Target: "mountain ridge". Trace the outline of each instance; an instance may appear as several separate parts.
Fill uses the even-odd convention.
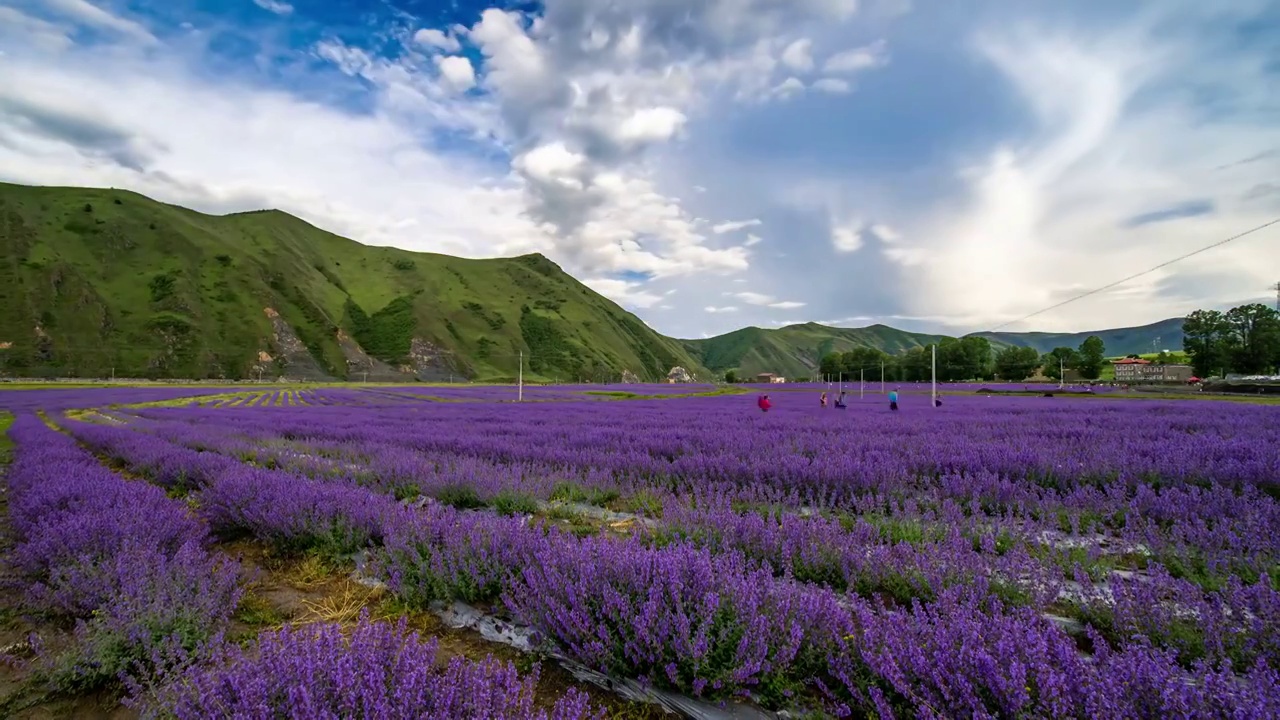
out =
[[[705,339],[685,339],[680,341],[712,371],[723,372],[731,369],[746,375],[769,372],[795,377],[806,377],[815,372],[822,357],[831,352],[845,352],[856,347],[870,347],[894,354],[916,347],[926,346],[950,336],[901,330],[879,323],[859,328],[841,328],[809,322],[789,325],[774,329],[747,327]],[[1109,355],[1115,356],[1152,351],[1152,341],[1159,337],[1162,349],[1182,349],[1182,318],[1171,318],[1142,326],[1067,333],[1033,331],[1018,333],[975,332],[959,337],[984,337],[997,350],[1009,346],[1034,347],[1038,352],[1045,353],[1062,346],[1077,348],[1087,337],[1095,335],[1103,339]],[[754,330],[755,345],[748,347],[741,342],[742,334]]]
[[[842,329],[808,321],[773,329],[749,326],[707,339],[676,339],[662,335],[631,313],[586,286],[537,252],[510,258],[474,259],[361,244],[271,207],[213,216],[118,189],[26,186],[0,183],[0,373],[18,376],[47,375],[197,378],[287,377],[298,379],[442,380],[446,377],[513,381],[521,367],[528,380],[603,381],[629,376],[642,380],[661,380],[674,365],[703,378],[728,370],[808,376],[827,353],[869,346],[894,354],[942,340],[946,335],[908,332],[882,324]],[[1044,352],[1060,345],[1075,346],[1091,333],[1102,336],[1112,354],[1148,351],[1152,337],[1160,336],[1168,349],[1181,346],[1180,318],[1144,326],[1083,333],[976,333],[996,346],[1027,345]]]
[[[275,209],[211,216],[119,189],[55,188],[0,184],[0,372],[16,376],[64,375],[175,378],[280,377],[306,379],[442,380],[449,377],[501,381],[523,374],[531,380],[617,380],[625,370],[640,379],[657,380],[676,364],[702,374],[706,371],[680,344],[655,332],[634,315],[591,290],[540,253],[499,259],[471,259],[363,245]]]

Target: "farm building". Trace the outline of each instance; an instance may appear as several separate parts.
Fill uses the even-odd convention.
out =
[[[1182,365],[1155,363],[1141,358],[1124,358],[1113,361],[1116,382],[1186,382],[1192,377],[1193,371],[1189,365]]]
[[[785,383],[785,377],[772,373],[761,373],[756,376],[756,382],[760,384],[774,384]]]

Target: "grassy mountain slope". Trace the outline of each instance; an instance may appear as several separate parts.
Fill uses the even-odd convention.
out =
[[[679,342],[660,336],[633,315],[587,288],[540,254],[482,261],[368,246],[325,232],[278,210],[213,217],[119,190],[28,187],[0,183],[0,372],[16,375],[67,374],[160,377],[246,377],[293,372],[309,376],[359,379],[365,373],[429,379],[451,373],[476,379],[514,378],[523,351],[527,378],[606,379],[627,370],[646,380],[661,377],[675,364],[699,371],[700,365]]]
[[[806,323],[770,330],[751,327],[707,339],[682,341],[686,347],[700,359],[703,365],[715,371],[734,369],[745,375],[767,372],[782,374],[788,377],[802,377],[812,374],[823,356],[832,352],[844,352],[857,347],[874,347],[892,354],[938,341],[944,336],[906,332],[882,325],[875,325],[864,328],[836,328],[813,323]]]
[[[1033,347],[1042,352],[1048,352],[1057,347],[1065,346],[1076,348],[1089,336],[1096,335],[1102,339],[1109,357],[1153,352],[1153,344],[1158,338],[1160,350],[1181,350],[1183,341],[1182,318],[1172,318],[1145,326],[1073,333],[1054,333],[1034,332],[1016,333],[990,332],[974,333],[995,342]]]
[[[751,327],[707,339],[681,341],[707,367],[719,373],[732,368],[745,375],[767,372],[784,374],[789,377],[809,376],[823,356],[831,352],[844,352],[856,347],[871,347],[893,354],[938,341],[945,336],[907,332],[882,325],[859,328],[838,328],[809,323],[770,330]],[[1033,347],[1043,353],[1061,346],[1078,347],[1088,336],[1097,335],[1103,339],[1109,357],[1150,351],[1154,340],[1158,338],[1162,349],[1180,349],[1182,345],[1182,318],[1174,318],[1145,326],[1076,333],[977,333],[973,335],[987,338],[996,350],[1009,345]]]

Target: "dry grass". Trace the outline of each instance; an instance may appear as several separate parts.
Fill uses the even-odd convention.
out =
[[[301,604],[302,612],[290,622],[295,625],[303,625],[319,623],[334,623],[344,626],[355,625],[362,611],[378,603],[386,593],[385,589],[365,587],[351,581],[346,581],[319,600],[303,600]]]

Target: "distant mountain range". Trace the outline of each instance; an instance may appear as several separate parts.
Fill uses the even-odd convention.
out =
[[[283,378],[315,380],[512,380],[522,365],[526,379],[559,381],[660,380],[676,365],[705,380],[728,369],[808,376],[824,354],[865,345],[894,353],[939,341],[943,336],[907,332],[882,325],[851,329],[805,323],[771,330],[749,327],[706,340],[677,340],[663,336],[541,255],[479,260],[369,246],[329,233],[286,213],[269,210],[214,217],[121,190],[0,185],[0,375],[31,377]],[[1182,348],[1180,318],[1147,326],[1085,333],[979,333],[997,345],[1029,345],[1043,352],[1061,345],[1077,346],[1090,334],[1101,335],[1111,355],[1151,351],[1156,336],[1167,350]]]
[[[877,348],[891,354],[937,342],[945,336],[909,332],[882,325],[874,325],[863,328],[838,328],[812,323],[804,323],[775,329],[745,328],[707,339],[682,340],[683,345],[708,369],[719,373],[732,368],[745,375],[770,372],[792,377],[805,377],[813,372],[822,357],[832,352],[844,352],[860,346]],[[1095,335],[1102,339],[1110,356],[1150,352],[1154,349],[1182,350],[1182,318],[1173,318],[1144,326],[1074,333],[1046,333],[1042,332],[1008,333],[979,332],[971,335],[987,338],[997,349],[1011,345],[1032,347],[1044,354],[1060,346],[1078,347],[1087,337]]]

